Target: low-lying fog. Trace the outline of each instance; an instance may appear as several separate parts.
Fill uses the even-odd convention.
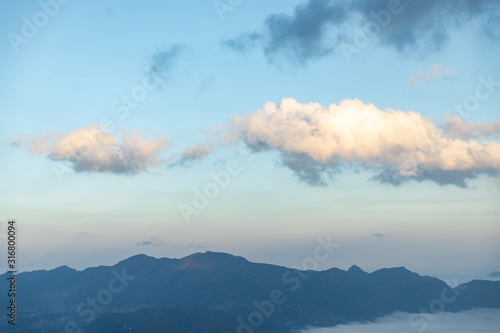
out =
[[[412,314],[400,312],[395,313],[380,318],[374,322],[365,324],[355,323],[347,325],[341,325],[331,328],[312,328],[301,332],[304,333],[406,333],[410,333],[414,332],[423,333],[444,333],[448,332],[459,333],[482,332],[492,332],[496,333],[500,332],[500,309],[474,309],[474,310],[452,313],[443,312],[431,314]]]

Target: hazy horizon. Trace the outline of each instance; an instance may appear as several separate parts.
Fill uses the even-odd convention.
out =
[[[475,280],[500,281],[500,277],[492,277],[489,275],[499,270],[487,271],[483,269],[483,270],[476,273],[466,272],[456,272],[452,273],[448,272],[424,272],[412,271],[422,276],[428,276],[435,277],[443,281],[452,287]],[[270,264],[280,266],[284,266],[290,268],[295,268],[304,270],[311,269],[315,271],[322,271],[334,268],[338,268],[346,271],[353,266],[357,266],[367,273],[372,273],[378,270],[388,268],[395,268],[393,267],[381,267],[368,270],[355,264],[345,267],[339,267],[334,265],[330,267],[326,267],[319,269],[317,269],[306,267],[300,261],[296,261],[296,264],[288,266],[265,261],[254,261],[244,257],[251,262],[266,264]],[[41,267],[31,270],[20,270],[19,273],[24,272],[28,272],[40,270],[51,270],[63,266],[67,266],[78,271],[82,271],[88,268],[94,268],[102,265],[111,267],[121,261],[137,255],[145,255],[145,253],[138,253],[129,257],[120,259],[115,262],[107,263],[95,263],[89,266],[75,267],[70,264],[64,264],[53,267]],[[196,251],[186,256],[176,258],[164,256],[149,256],[157,259],[166,258],[179,260],[196,253],[204,253],[207,251]],[[230,253],[227,254],[243,257],[243,256]],[[318,261],[318,266],[322,264],[322,262]]]

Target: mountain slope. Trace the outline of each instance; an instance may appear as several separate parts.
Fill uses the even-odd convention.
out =
[[[224,333],[235,332],[238,326],[238,322],[236,316],[222,311],[210,311],[200,308],[191,309],[179,308],[147,308],[128,314],[124,314],[106,313],[85,328],[85,333],[162,333],[166,332],[171,333]],[[270,329],[262,332],[275,332]]]
[[[474,307],[500,307],[500,297],[491,298],[500,294],[500,282],[475,282],[452,289],[439,279],[420,276],[407,270],[403,267],[378,270],[370,274],[355,266],[346,271],[334,268],[324,271],[300,271],[273,265],[252,263],[243,258],[222,253],[207,252],[194,254],[181,259],[154,258],[139,254],[110,267],[103,266],[76,271],[64,266],[54,270],[22,273],[18,275],[18,304],[22,304],[18,310],[19,328],[43,329],[47,332],[60,330],[71,322],[79,328],[91,328],[100,323],[134,322],[134,318],[150,316],[162,322],[168,318],[176,328],[180,317],[168,312],[165,308],[183,308],[182,312],[188,318],[192,315],[188,309],[205,309],[194,311],[222,311],[252,327],[263,329],[273,326],[274,332],[307,326],[328,326],[359,320],[372,320],[378,316],[396,311],[417,312],[443,297],[458,294],[453,301],[445,304],[445,311],[457,311]],[[0,288],[6,289],[7,278],[3,274],[0,278]],[[222,316],[222,323],[231,323],[231,318]]]

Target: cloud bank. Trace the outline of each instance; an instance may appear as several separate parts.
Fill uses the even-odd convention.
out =
[[[282,164],[291,169],[300,180],[314,186],[324,186],[328,184],[327,180],[344,169],[366,169],[376,173],[373,179],[385,183],[398,185],[411,180],[420,181],[429,180],[441,185],[453,184],[462,187],[466,187],[466,180],[476,178],[481,175],[494,176],[500,174],[500,144],[494,141],[481,143],[452,136],[438,129],[429,118],[422,117],[418,112],[391,110],[380,110],[371,104],[366,104],[358,100],[346,100],[324,107],[316,103],[302,104],[293,99],[283,99],[280,105],[269,102],[262,109],[244,116],[236,116],[231,118],[235,130],[240,139],[255,151],[273,150],[280,153]]]
[[[281,164],[289,169],[301,181],[313,186],[325,186],[346,169],[357,171],[366,170],[374,174],[371,180],[396,185],[411,181],[431,181],[440,185],[455,185],[463,188],[467,187],[467,181],[485,175],[500,180],[500,144],[496,141],[487,139],[500,137],[500,119],[481,124],[463,120],[455,115],[448,116],[445,128],[437,127],[431,120],[416,112],[387,109],[382,111],[372,104],[366,104],[359,100],[345,100],[325,107],[317,103],[302,104],[288,97],[278,105],[270,102],[260,109],[243,116],[230,117],[231,122],[226,126],[219,125],[207,133],[213,138],[206,143],[188,146],[170,165],[162,156],[170,145],[163,137],[145,132],[116,130],[113,134],[101,132],[98,125],[84,127],[67,134],[52,135],[48,132],[35,138],[20,133],[9,140],[14,147],[27,150],[34,155],[45,154],[50,160],[68,162],[76,172],[127,174],[138,174],[158,166],[177,167],[188,167],[215,152],[215,146],[243,143],[253,152],[270,151],[278,152]]]
[[[30,138],[22,133],[11,139],[11,144],[17,147],[26,149],[33,154],[47,154],[48,158],[54,161],[63,161],[70,162],[73,169],[77,172],[89,172],[93,173],[108,172],[119,174],[136,174],[146,171],[150,168],[161,165],[164,161],[159,157],[163,151],[169,147],[162,135],[154,136],[148,133],[143,136],[137,131],[117,131],[116,138],[111,134],[100,131],[98,125],[92,125],[74,131],[68,134],[60,134],[54,137],[48,136]]]
[[[494,31],[499,31],[500,2],[492,0],[477,1],[473,0],[421,0],[417,1],[405,0],[398,1],[388,0],[354,0],[350,1],[332,0],[310,0],[295,7],[292,14],[273,14],[267,17],[261,30],[242,34],[236,38],[225,41],[225,45],[238,52],[244,52],[255,46],[261,47],[270,62],[284,57],[300,63],[323,57],[338,51],[343,43],[355,44],[363,32],[371,40],[376,40],[379,44],[392,48],[405,55],[417,52],[429,53],[439,51],[446,43],[452,31],[474,22],[480,27],[478,33],[495,39],[499,37]],[[378,29],[374,28],[378,23]]]
[[[413,332],[439,333],[448,332],[460,333],[481,332],[490,333],[498,332],[498,327],[500,327],[500,309],[474,309],[476,310],[465,311],[457,313],[449,313],[445,312],[430,314],[413,314],[397,312],[391,315],[385,316],[373,323],[363,324],[340,325],[332,328],[317,328],[301,331],[301,333],[390,333]]]

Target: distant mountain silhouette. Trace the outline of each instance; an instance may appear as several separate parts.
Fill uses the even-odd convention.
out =
[[[369,278],[369,273],[368,273],[364,271],[359,267],[355,265],[354,265],[350,267],[347,272],[353,277],[358,280],[364,280]]]
[[[402,267],[383,269],[368,274],[355,265],[346,271],[335,268],[324,271],[300,271],[275,265],[252,263],[243,258],[223,253],[206,252],[194,254],[181,259],[155,258],[144,255],[133,256],[111,267],[101,266],[78,271],[65,266],[49,271],[23,272],[17,276],[18,293],[17,298],[18,307],[17,328],[19,332],[64,332],[66,326],[86,332],[235,332],[265,332],[279,333],[311,326],[331,326],[352,321],[364,321],[397,311],[418,312],[424,309],[431,312],[437,303],[446,311],[457,311],[478,307],[500,308],[500,282],[475,281],[452,288],[437,278],[423,277]],[[8,290],[5,274],[0,277],[0,290]],[[6,320],[0,322],[0,331],[4,331]]]
[[[500,273],[499,271],[495,271],[493,272],[488,276],[491,277],[500,277]]]

